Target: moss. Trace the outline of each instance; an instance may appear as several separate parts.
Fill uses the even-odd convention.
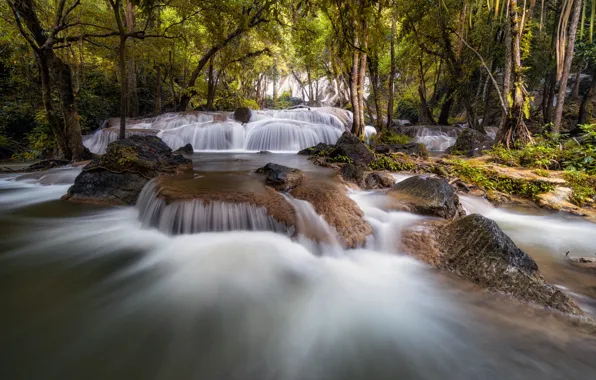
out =
[[[385,132],[380,135],[379,136],[376,140],[378,143],[387,144],[406,144],[411,142],[412,138],[408,136],[399,134],[392,132]]]
[[[535,180],[512,178],[481,167],[475,166],[464,160],[457,159],[451,161],[450,174],[485,190],[495,190],[507,194],[516,195],[536,200],[537,195],[554,190],[554,185],[543,181]]]
[[[416,167],[415,163],[411,162],[406,158],[396,155],[390,156],[380,156],[368,166],[373,170],[385,170],[394,172],[407,171],[413,171]]]
[[[573,191],[571,202],[579,206],[583,206],[585,204],[596,195],[596,176],[573,170],[569,170],[565,172],[564,177],[569,184]]]

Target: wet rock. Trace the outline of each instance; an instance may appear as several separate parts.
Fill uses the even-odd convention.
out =
[[[364,188],[368,190],[380,189],[384,189],[392,187],[395,183],[395,179],[390,174],[381,172],[372,172],[367,175],[364,181]]]
[[[567,258],[570,264],[576,267],[593,272],[596,272],[596,257],[569,257]]]
[[[320,155],[324,153],[329,151],[335,147],[332,145],[327,144],[323,143],[320,143],[316,145],[317,146],[307,148],[302,150],[298,152],[298,155],[305,155],[309,156]]]
[[[452,219],[466,215],[460,203],[459,198],[452,187],[445,179],[426,176],[414,176],[398,183],[387,193],[393,200],[391,208],[403,211],[413,212],[422,215],[440,217],[446,219]]]
[[[347,248],[353,248],[360,247],[364,245],[368,236],[372,234],[372,227],[363,219],[364,215],[362,211],[354,201],[348,197],[343,186],[337,183],[328,181],[320,181],[308,178],[293,190],[290,193],[294,198],[307,201],[311,203],[318,214],[322,216],[331,227],[335,228],[342,243]]]
[[[424,144],[420,143],[409,143],[407,144],[381,144],[377,145],[374,149],[376,153],[382,154],[397,153],[402,153],[410,155],[414,155],[422,157],[428,157],[428,152]]]
[[[173,152],[175,154],[185,154],[190,155],[194,153],[194,151],[192,145],[189,143],[184,146],[180,148]]]
[[[252,112],[249,108],[245,107],[238,107],[234,112],[234,118],[237,122],[242,123],[246,123],[250,122]]]
[[[92,160],[77,177],[74,184],[63,198],[72,201],[91,203],[130,205],[135,203],[141,190],[150,179],[164,175],[169,175],[192,168],[192,162],[180,155],[174,155],[171,150],[162,140],[155,136],[140,136],[134,135],[129,138],[117,141],[108,145],[106,154]]]
[[[570,298],[555,287],[546,283],[540,273],[537,265],[533,259],[518,248],[514,243],[499,227],[494,221],[477,214],[473,214],[451,222],[437,221],[430,222],[425,226],[419,226],[403,233],[402,243],[406,251],[433,266],[456,274],[487,289],[508,294],[518,299],[553,308],[567,313],[580,314],[580,310]]]
[[[287,192],[294,188],[300,184],[304,176],[303,172],[297,169],[273,163],[268,163],[263,167],[256,170],[256,174],[262,174],[266,175],[266,179],[265,183],[277,190]]]
[[[340,175],[345,181],[350,182],[358,186],[362,186],[364,182],[364,172],[362,167],[349,163],[343,166],[340,171]]]
[[[453,146],[448,149],[448,152],[463,155],[470,157],[479,156],[483,154],[483,152],[491,148],[494,144],[494,140],[487,135],[472,129],[467,128],[462,130]]]
[[[261,150],[263,151],[260,151],[256,154],[271,154],[271,152],[266,150]]]
[[[330,152],[329,157],[336,158],[341,156],[349,158],[354,165],[361,166],[366,166],[375,160],[375,156],[361,140],[356,136],[348,132],[344,132],[335,145],[335,148]]]

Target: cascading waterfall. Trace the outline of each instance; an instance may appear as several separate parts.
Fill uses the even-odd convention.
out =
[[[277,119],[263,120],[251,123],[247,127],[248,132],[244,146],[245,149],[250,150],[296,151],[317,145],[319,143],[334,144],[342,134],[342,130],[332,126],[320,124],[314,124],[306,122]]]
[[[252,151],[298,151],[321,143],[334,144],[349,125],[351,113],[347,111],[326,107],[319,109],[305,109],[252,111],[251,122],[244,125],[230,119],[228,113],[169,113],[153,118],[138,120],[131,120],[127,127],[126,135],[143,134],[155,134],[174,150],[191,143],[194,150],[207,151],[245,150]],[[104,154],[108,144],[118,139],[118,121],[113,120],[106,124],[111,126],[100,130],[93,135],[85,138],[84,143],[93,153]]]
[[[242,124],[230,121],[224,122],[211,122],[191,124],[186,125],[176,128],[163,130],[157,134],[168,146],[175,150],[190,143],[195,150],[220,150],[243,149],[245,138],[245,130]]]
[[[150,181],[144,188],[140,195],[137,204],[140,220],[145,228],[156,228],[162,232],[173,235],[184,234],[192,234],[204,232],[249,231],[270,231],[290,236],[294,235],[294,228],[279,222],[267,214],[267,209],[244,203],[235,204],[217,201],[206,202],[200,199],[168,203],[163,199],[159,198],[155,181]]]

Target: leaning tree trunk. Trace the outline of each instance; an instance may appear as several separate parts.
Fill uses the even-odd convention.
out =
[[[367,48],[367,41],[368,39],[366,34],[367,30],[366,22],[363,22],[363,27],[362,29],[364,34],[363,39],[363,50],[360,54],[360,65],[358,75],[358,90],[359,112],[360,121],[359,124],[360,129],[356,133],[357,136],[363,136],[364,134],[365,123],[364,112],[364,95],[365,81],[367,61],[367,55],[365,52]]]
[[[521,48],[522,32],[521,17],[518,12],[517,0],[510,0],[510,17],[512,42],[511,51],[511,56],[513,79],[514,86],[511,91],[512,105],[497,137],[497,142],[503,143],[509,149],[514,142],[518,142],[522,145],[526,145],[534,142],[524,120],[524,108],[530,99],[524,86],[523,68],[521,62]]]
[[[449,125],[449,117],[452,106],[454,102],[454,98],[455,92],[451,84],[450,84],[447,90],[445,95],[445,99],[442,105],[441,110],[438,121],[438,125]]]
[[[574,0],[574,5],[571,24],[569,27],[569,32],[565,56],[565,60],[558,93],[553,124],[553,132],[557,133],[560,131],[566,95],[568,78],[570,73],[574,54],[575,42],[581,11],[581,0]]]
[[[359,52],[357,48],[356,48],[359,44],[358,36],[356,32],[354,34],[354,44],[352,60],[352,70],[350,79],[351,89],[351,97],[353,112],[353,117],[352,134],[360,135],[363,128],[360,124],[360,104],[358,96],[359,72]]]
[[[420,111],[418,123],[422,125],[435,125],[436,123],[433,116],[427,101],[424,88],[420,85],[418,89],[420,100]]]
[[[126,42],[127,38],[125,34],[121,34],[120,38],[119,53],[119,66],[121,86],[120,101],[120,124],[119,139],[126,139],[126,128],[127,102],[127,84],[126,61]]]

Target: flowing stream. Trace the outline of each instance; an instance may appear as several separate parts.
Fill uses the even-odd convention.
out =
[[[82,169],[60,168],[37,174],[0,174],[0,379],[238,379],[242,380],[405,379],[557,379],[592,380],[596,378],[596,336],[593,326],[492,294],[432,269],[397,250],[401,232],[425,218],[408,213],[383,211],[386,196],[381,192],[351,192],[350,197],[357,202],[374,230],[363,249],[343,250],[335,231],[310,203],[283,195],[296,213],[298,231],[307,231],[317,242],[273,220],[264,209],[246,204],[192,201],[166,203],[155,196],[154,182],[147,183],[135,208],[76,204],[60,200]],[[334,143],[352,117],[324,109],[254,112],[250,123],[240,124],[221,114],[168,114],[131,123],[128,133],[157,134],[174,149],[189,143],[202,152],[191,155],[197,179],[204,176],[218,189],[218,179],[232,174],[241,179],[270,161],[297,168],[322,178],[333,175],[333,170],[312,165],[305,157],[289,153],[321,142]],[[566,261],[565,252],[577,257],[595,254],[596,225],[579,219],[524,209],[497,209],[481,199],[463,196],[465,209],[492,218],[538,263],[545,278],[571,295],[589,315],[596,315],[596,275],[577,270]],[[117,135],[117,125],[110,124],[85,141],[90,150],[101,153]],[[427,144],[442,144],[421,133]],[[263,150],[277,151],[273,154],[250,153]],[[409,175],[394,175],[396,183]]]

